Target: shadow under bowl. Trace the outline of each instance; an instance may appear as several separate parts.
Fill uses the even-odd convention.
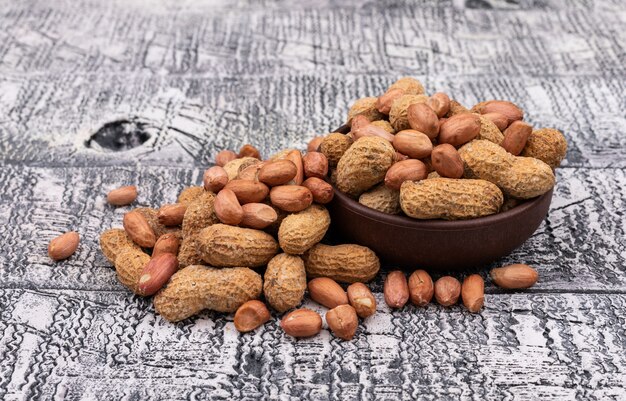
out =
[[[505,212],[469,220],[446,221],[442,220],[418,220],[403,216],[386,214],[367,207],[352,199],[335,188],[335,195],[333,201],[327,205],[331,215],[331,228],[333,234],[343,241],[355,243],[369,247],[378,255],[384,265],[389,266],[415,269],[424,268],[435,270],[452,270],[483,266],[507,255],[520,246],[533,234],[547,215],[552,197],[552,190],[536,198],[527,201]]]

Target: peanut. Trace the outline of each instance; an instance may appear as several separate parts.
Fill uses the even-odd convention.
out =
[[[409,289],[405,275],[402,271],[397,270],[395,271],[389,272],[385,280],[383,291],[385,301],[390,308],[402,308],[407,302],[410,296]]]
[[[324,138],[320,146],[320,152],[326,156],[330,166],[335,167],[346,151],[351,147],[353,140],[349,137],[343,134],[335,132],[336,133],[331,133]]]
[[[387,115],[390,113],[391,108],[394,101],[405,94],[405,89],[397,88],[395,89],[389,89],[382,95],[377,99],[376,106],[377,110],[381,113]]]
[[[243,216],[240,224],[244,227],[256,229],[263,229],[274,223],[278,218],[277,212],[271,206],[261,203],[249,203],[242,206]]]
[[[226,165],[229,162],[233,160],[237,159],[237,154],[230,150],[221,150],[216,156],[215,161],[216,165],[222,167]]]
[[[348,113],[347,122],[349,126],[356,115],[362,115],[366,117],[369,121],[373,121],[381,119],[385,117],[377,110],[376,105],[378,99],[375,97],[367,97],[356,100],[352,107],[350,109]]]
[[[378,137],[363,137],[354,143],[354,145],[348,149],[339,162],[337,169],[337,181],[336,185],[339,190],[351,196],[357,196],[364,192],[383,180],[387,171],[392,164],[394,159],[395,153],[394,149],[388,141]]]
[[[434,285],[431,277],[425,270],[416,270],[410,275],[408,282],[409,292],[411,301],[414,305],[422,307],[427,305],[431,301],[434,294]]]
[[[155,309],[163,318],[171,322],[183,320],[196,314],[205,309],[209,309],[221,312],[234,312],[247,301],[259,298],[262,288],[262,280],[260,275],[248,268],[240,267],[218,269],[197,265],[186,267],[175,273],[166,287],[157,293],[153,300]]]
[[[252,229],[236,227],[222,224],[215,224],[202,230],[196,238],[198,253],[203,260],[212,266],[221,267],[233,267],[238,266],[255,267],[259,267],[267,264],[278,251],[278,245],[272,236],[262,231]]]
[[[409,216],[418,219],[437,219],[454,220],[475,218],[497,213],[503,202],[503,194],[497,186],[487,181],[478,180],[441,178],[431,178],[417,182],[407,181],[403,183],[400,192],[400,202],[402,210]]]
[[[493,112],[489,113],[485,113],[480,116],[487,119],[497,127],[499,131],[503,132],[507,127],[509,123],[508,120],[507,116],[504,115],[499,113]],[[481,138],[484,139],[488,139],[486,138]]]
[[[445,276],[440,278],[435,282],[434,287],[434,295],[438,303],[444,306],[451,306],[457,303],[461,292],[461,284],[456,278],[449,276]]]
[[[161,206],[157,212],[157,218],[160,223],[166,226],[176,226],[181,225],[186,211],[188,206],[180,203],[175,203]]]
[[[540,160],[528,157],[517,157],[510,154],[503,148],[489,141],[483,140],[475,140],[460,148],[459,153],[464,162],[465,168],[464,177],[469,178],[478,178],[489,181],[495,184],[507,195],[515,198],[528,199],[541,195],[549,191],[555,185],[555,177],[551,168]]]
[[[348,286],[347,291],[349,302],[355,309],[358,316],[362,318],[366,318],[376,313],[376,300],[369,288],[364,283],[357,282]]]
[[[124,186],[110,191],[107,195],[107,200],[109,204],[116,206],[121,206],[128,205],[135,201],[137,197],[137,190],[136,186]]]
[[[310,152],[315,151],[315,152],[319,151],[319,148],[324,138],[324,136],[316,136],[308,143],[307,147],[307,151]]]
[[[351,340],[354,336],[358,327],[358,318],[355,310],[352,306],[345,304],[347,305],[340,305],[329,310],[326,314],[326,321],[329,327],[335,336],[344,340]]]
[[[386,186],[391,189],[398,191],[404,181],[417,181],[427,179],[428,171],[424,163],[419,160],[411,159],[401,161],[393,164],[386,173],[384,181]]]
[[[51,259],[58,261],[69,258],[73,254],[74,254],[78,246],[80,240],[79,233],[72,231],[63,234],[53,239],[49,242],[48,249],[48,254]]]
[[[501,114],[507,117],[509,126],[512,122],[523,119],[523,112],[518,106],[513,103],[509,101],[499,100],[492,100],[490,101],[480,102],[474,106],[471,110],[472,112],[476,112],[480,114],[497,113]]]
[[[123,229],[110,229],[105,231],[100,236],[99,243],[103,254],[110,263],[114,264],[117,257],[122,251],[128,248],[133,249],[137,251],[141,251],[141,249],[137,244],[136,245]]]
[[[441,118],[445,116],[448,112],[450,108],[450,99],[447,94],[440,92],[434,94],[428,99],[427,104],[430,108],[431,107],[438,117]]]
[[[315,177],[310,177],[303,182],[302,185],[307,188],[311,191],[313,197],[313,201],[320,204],[327,204],[333,199],[334,195],[334,191],[331,185],[325,181],[319,178]]]
[[[456,147],[466,143],[472,140],[480,133],[481,125],[479,116],[471,113],[462,113],[449,118],[440,126],[439,143],[447,143]]]
[[[544,162],[554,169],[559,166],[566,154],[567,150],[567,143],[563,134],[558,130],[550,128],[543,128],[532,131],[521,154],[522,156],[535,158]]]
[[[286,334],[295,337],[310,337],[320,333],[322,326],[322,320],[319,314],[316,312],[306,308],[301,308],[290,313],[284,316],[280,324]]]
[[[237,310],[234,317],[234,325],[237,330],[242,333],[254,330],[269,321],[271,317],[269,311],[263,302],[256,300],[250,300],[241,305]]]
[[[284,218],[280,225],[278,233],[278,239],[281,247],[286,253],[295,254],[302,254],[319,242],[325,235],[330,225],[330,216],[326,208],[320,205],[313,205],[298,213],[292,214]]]
[[[273,205],[287,212],[298,212],[304,210],[312,204],[313,200],[313,196],[310,190],[304,186],[296,185],[280,185],[272,188],[270,192],[270,200]]]
[[[126,232],[131,239],[137,244],[142,247],[148,248],[152,248],[156,241],[156,235],[146,219],[142,214],[135,210],[125,214],[123,220],[123,225]]]
[[[422,103],[417,103],[409,106],[407,110],[407,118],[411,129],[416,130],[428,136],[431,140],[437,137],[439,133],[439,118],[433,109],[426,104]]]
[[[308,152],[303,158],[303,164],[304,174],[306,178],[315,177],[322,179],[326,177],[328,173],[328,161],[326,157],[323,153],[317,152]]]
[[[434,148],[431,154],[431,160],[433,168],[441,177],[460,179],[463,175],[464,169],[463,161],[455,147],[449,144],[441,144]]]
[[[400,205],[399,191],[391,189],[383,184],[381,184],[366,192],[361,194],[358,201],[362,204],[368,207],[384,213],[393,214],[398,214],[402,212]]]
[[[177,235],[173,233],[169,233],[161,236],[156,242],[152,252],[152,257],[154,258],[159,255],[165,253],[170,253],[176,256],[178,252],[180,245],[180,241]]]
[[[533,286],[538,281],[538,274],[536,270],[529,266],[524,264],[514,264],[512,265],[492,269],[490,273],[493,282],[501,288],[510,289],[525,289]]]
[[[222,223],[232,225],[238,225],[243,219],[244,212],[237,198],[237,195],[231,189],[225,188],[219,192],[215,198],[214,204],[215,214]]]
[[[259,171],[258,177],[259,181],[269,186],[274,186],[286,184],[295,178],[297,171],[296,165],[291,160],[281,159],[266,163]]]
[[[178,269],[178,261],[175,255],[168,253],[162,253],[157,256],[153,256],[151,260],[149,261],[140,274],[137,286],[137,292],[139,295],[148,296],[154,294],[163,287],[163,286]]]
[[[224,188],[232,191],[241,205],[248,203],[258,203],[263,201],[269,194],[269,188],[261,182],[250,180],[236,179],[228,182]]]
[[[282,253],[273,257],[268,264],[264,277],[264,284],[263,289],[266,300],[274,309],[280,312],[284,312],[299,305],[303,299],[307,284],[306,281],[306,273],[302,259],[300,257]]]
[[[529,137],[532,131],[532,127],[522,121],[513,121],[504,132],[504,138],[501,145],[506,151],[516,156],[520,154],[524,148]]]
[[[385,139],[389,141],[393,141],[394,136],[385,130],[385,129],[372,124],[367,125],[362,127],[357,130],[353,130],[351,134],[352,134],[354,140],[357,140],[363,137],[372,136],[376,136]]]
[[[240,149],[238,156],[240,158],[248,157],[252,157],[257,159],[261,159],[261,156],[259,150],[255,147],[249,144],[244,144]]]
[[[410,125],[408,119],[408,109],[412,104],[421,103],[425,103],[429,100],[427,96],[420,94],[408,94],[406,93],[393,101],[389,114],[389,120],[394,129],[398,132],[403,130],[410,129]]]
[[[369,248],[352,244],[346,244],[331,246],[321,244],[317,244],[304,254],[305,268],[309,277],[329,277],[336,281],[348,283],[361,282],[367,282],[373,279],[380,269],[380,263],[378,257]]]
[[[238,176],[241,171],[250,166],[261,162],[259,159],[252,157],[244,157],[242,158],[238,158],[230,161],[223,166],[223,167],[227,174],[229,180],[235,180]]]
[[[228,174],[224,168],[220,166],[213,166],[205,171],[203,176],[203,180],[204,190],[213,192],[217,193],[228,183],[229,179]]]
[[[431,154],[433,147],[431,140],[428,136],[418,131],[412,130],[403,130],[396,134],[393,140],[393,147],[399,152],[411,158],[418,159],[427,157]]]
[[[326,277],[318,277],[320,278],[315,278],[308,282],[308,287],[309,295],[312,300],[328,308],[335,308],[336,306],[349,303],[348,296],[341,286],[335,281]]]
[[[484,281],[480,275],[476,274],[472,274],[465,278],[462,284],[461,295],[464,306],[471,312],[476,313],[480,311],[484,303]]]

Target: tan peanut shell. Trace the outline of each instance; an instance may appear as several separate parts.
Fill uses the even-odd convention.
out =
[[[320,145],[320,152],[324,154],[327,158],[330,166],[336,166],[339,161],[343,155],[353,143],[352,139],[346,135],[339,133],[335,132],[327,135],[322,141]]]
[[[392,104],[389,114],[389,120],[391,124],[396,131],[397,132],[411,128],[408,119],[408,109],[410,105],[418,103],[426,103],[428,100],[428,96],[421,94],[405,94],[395,100]]]
[[[401,213],[399,195],[399,191],[393,190],[382,184],[381,184],[360,195],[358,202],[368,207],[384,213],[393,214],[397,214]]]
[[[275,256],[269,262],[265,272],[263,290],[266,300],[273,308],[279,312],[284,312],[299,305],[303,298],[307,286],[306,277],[306,273],[303,261],[300,257],[283,253]]]
[[[347,120],[349,126],[353,118],[358,115],[362,115],[366,117],[369,121],[373,121],[383,119],[384,115],[378,111],[376,105],[378,98],[376,97],[367,97],[356,100],[355,102],[349,110]]]
[[[336,281],[348,283],[361,282],[367,282],[373,279],[380,269],[380,261],[374,252],[366,247],[353,244],[345,244],[333,246],[321,244],[317,244],[304,255],[305,268],[309,277],[328,277]]]
[[[220,312],[233,312],[244,303],[250,300],[259,298],[262,290],[262,280],[260,275],[248,268],[240,267],[217,269],[203,266],[193,265],[180,270],[172,276],[170,281],[165,288],[158,292],[154,298],[154,306],[157,313],[170,322],[180,321],[192,316],[206,309],[214,310]]]
[[[481,115],[479,118],[480,120],[480,131],[476,139],[482,139],[490,141],[497,144],[501,144],[504,138],[504,136],[500,129],[496,125],[496,124],[486,117]]]
[[[223,166],[224,169],[228,175],[229,180],[233,180],[237,178],[239,173],[248,167],[255,164],[260,163],[259,159],[252,157],[243,157],[230,161]]]
[[[395,156],[395,150],[389,141],[378,137],[363,137],[354,143],[342,157],[337,167],[337,180],[336,185],[339,190],[351,196],[355,197],[366,191],[383,180],[388,169],[393,163]]]
[[[189,204],[183,218],[182,228],[183,236],[185,237],[195,235],[204,228],[219,222],[214,206],[215,196],[210,192],[204,191],[204,193],[195,200]]]
[[[410,77],[402,77],[395,81],[387,90],[397,89],[401,89],[407,94],[411,94],[415,95],[424,94],[425,92],[424,88],[420,81],[414,78]]]
[[[187,206],[201,195],[206,192],[202,186],[191,186],[183,189],[180,193],[177,199],[177,203],[180,203]]]
[[[181,268],[192,265],[201,265],[205,264],[198,252],[197,247],[195,240],[196,236],[194,235],[189,235],[184,238],[181,242],[178,252],[177,257]]]
[[[495,184],[508,196],[521,199],[529,199],[543,194],[550,190],[555,184],[555,176],[549,165],[535,158],[513,156],[500,146],[485,140],[475,140],[465,145],[459,149],[459,153],[464,162],[465,168],[464,176],[468,178],[477,178],[489,181]]]
[[[249,267],[258,267],[267,264],[278,251],[278,245],[272,236],[262,231],[219,224],[215,224],[204,229],[198,234],[196,239],[198,252],[201,258],[211,266],[224,267],[244,266]]]
[[[469,219],[498,213],[503,201],[503,194],[497,186],[487,181],[477,180],[442,178],[434,178],[416,182],[408,181],[404,182],[400,190],[400,204],[405,214],[416,219],[441,219],[450,220]]]
[[[284,252],[291,254],[301,254],[305,252],[320,241],[326,233],[330,225],[330,215],[324,206],[314,204],[302,211],[297,213],[291,214],[284,218],[280,225],[278,236],[279,243]]]
[[[559,166],[566,154],[567,148],[567,143],[563,134],[558,130],[550,128],[540,128],[542,129],[533,130],[528,139],[526,145],[522,151],[521,156],[536,158],[544,162],[554,169]]]
[[[133,292],[138,294],[138,282],[144,268],[150,260],[150,256],[142,251],[131,248],[127,248],[118,254],[115,263],[115,267],[118,279],[121,283]]]
[[[133,249],[137,251],[141,251],[141,248],[133,242],[123,229],[110,229],[103,232],[100,236],[99,242],[103,255],[114,265],[117,257],[120,253],[127,249]]]

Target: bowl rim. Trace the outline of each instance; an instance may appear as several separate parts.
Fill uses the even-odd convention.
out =
[[[552,197],[553,189],[535,198],[527,200],[523,203],[507,211],[477,218],[464,220],[446,220],[434,219],[424,220],[416,219],[406,216],[389,214],[373,209],[361,204],[340,191],[333,185],[335,196],[353,212],[363,217],[382,223],[393,226],[410,228],[419,230],[452,231],[458,231],[471,230],[505,222],[524,214],[531,209],[538,206],[546,197]]]

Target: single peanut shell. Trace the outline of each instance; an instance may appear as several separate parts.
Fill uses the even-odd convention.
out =
[[[397,214],[401,213],[400,200],[400,192],[387,187],[383,183],[366,192],[361,194],[358,201],[362,204],[368,207],[384,213],[393,214]]]
[[[278,238],[280,245],[284,252],[291,254],[302,254],[319,242],[325,235],[330,225],[330,215],[324,206],[318,205],[313,205],[298,213],[292,214],[284,218],[280,226],[278,233]]]
[[[263,289],[266,300],[272,307],[279,312],[284,312],[297,306],[301,303],[307,286],[306,279],[306,273],[302,259],[300,257],[282,253],[275,256],[271,259],[265,272]]]
[[[211,225],[219,222],[214,206],[215,197],[211,192],[204,191],[199,197],[189,204],[183,218],[182,228],[183,236],[185,237],[194,236],[203,229]]]
[[[549,191],[555,184],[555,177],[551,168],[545,163],[537,159],[529,157],[516,157],[507,152],[504,148],[486,140],[475,140],[465,145],[459,149],[459,153],[464,162],[464,178],[477,178],[494,183],[508,196],[521,199],[529,199],[543,194]]]
[[[133,249],[137,251],[141,251],[141,248],[133,242],[123,229],[110,229],[103,232],[100,236],[99,243],[103,254],[111,264],[114,264],[117,257],[121,252],[127,249]]]
[[[387,171],[393,163],[395,155],[395,151],[392,145],[388,141],[378,137],[363,137],[354,143],[342,157],[337,167],[337,188],[341,191],[351,196],[355,197],[366,191],[383,180]]]
[[[173,275],[167,286],[156,294],[153,301],[155,309],[163,318],[171,322],[176,322],[190,317],[206,309],[214,310],[220,312],[234,312],[243,304],[249,300],[258,299],[262,290],[262,279],[260,275],[249,268],[241,267],[218,269],[202,266],[194,265],[183,268]]]
[[[182,268],[193,265],[204,265],[205,263],[200,256],[197,249],[196,239],[196,235],[188,235],[183,238],[181,242],[177,256],[179,263],[179,267]]]
[[[521,156],[536,158],[544,162],[554,169],[559,166],[561,162],[565,157],[567,150],[567,142],[563,134],[558,130],[550,128],[542,128],[533,131],[530,135],[522,152]]]
[[[503,194],[497,186],[487,181],[477,180],[442,178],[435,178],[415,182],[407,181],[403,183],[400,192],[400,205],[406,215],[417,219],[439,219],[452,220],[469,219],[494,214],[498,212],[503,202]]]
[[[249,267],[259,267],[267,264],[278,251],[278,245],[272,236],[262,231],[219,224],[215,224],[202,230],[198,235],[196,240],[198,252],[201,258],[211,266],[224,267],[244,266]]]
[[[380,261],[373,251],[366,247],[352,244],[345,244],[333,246],[317,244],[308,251],[304,256],[305,267],[308,276],[312,278],[319,277],[328,277],[336,281],[348,283],[361,282],[367,282],[373,279],[380,269]]]
[[[150,260],[150,256],[142,251],[131,248],[127,248],[119,253],[116,258],[115,264],[118,280],[126,287],[136,294],[139,294],[138,286],[140,277],[144,268]]]
[[[335,167],[346,151],[351,147],[353,140],[344,134],[335,132],[336,133],[331,133],[325,137],[320,145],[320,152],[326,156],[330,166]]]

